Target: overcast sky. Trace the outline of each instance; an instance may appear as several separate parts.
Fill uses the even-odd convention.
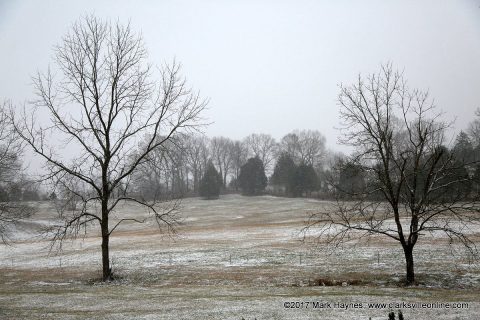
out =
[[[392,62],[396,68],[404,70],[410,86],[430,91],[437,104],[451,118],[457,117],[456,128],[465,128],[480,105],[480,0],[408,1],[403,0],[269,1],[208,1],[0,1],[0,99],[8,98],[20,104],[32,96],[31,77],[37,70],[45,71],[52,61],[53,47],[69,29],[73,22],[83,15],[92,13],[100,17],[130,22],[133,28],[142,33],[153,64],[157,65],[175,58],[183,64],[183,72],[192,86],[201,91],[202,96],[211,98],[206,116],[214,122],[205,132],[210,136],[221,135],[239,139],[251,133],[270,133],[277,139],[295,129],[318,129],[327,137],[327,146],[337,150],[338,107],[336,103],[340,83],[351,83],[360,72],[364,74],[377,71],[381,63]]]

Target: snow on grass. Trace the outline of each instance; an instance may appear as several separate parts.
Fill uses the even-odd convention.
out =
[[[271,197],[246,197],[230,195],[215,201],[206,201],[196,198],[182,200],[183,225],[179,229],[180,236],[171,238],[158,233],[153,222],[142,224],[125,224],[114,233],[111,239],[111,260],[113,269],[120,279],[107,286],[98,281],[101,268],[100,240],[97,227],[93,227],[83,240],[65,242],[62,253],[49,253],[49,242],[35,234],[43,226],[56,223],[55,210],[43,202],[32,221],[25,222],[17,234],[19,242],[0,249],[0,266],[3,276],[0,280],[0,318],[103,319],[240,319],[350,319],[385,319],[389,310],[295,310],[282,308],[285,301],[309,301],[316,300],[354,302],[388,302],[409,299],[415,301],[470,301],[470,308],[456,313],[440,310],[405,311],[406,319],[443,319],[468,318],[479,312],[480,272],[478,267],[461,254],[460,248],[448,246],[447,242],[426,236],[421,239],[414,252],[419,286],[411,289],[398,286],[404,276],[404,263],[403,252],[397,243],[381,238],[349,244],[335,250],[325,250],[315,242],[302,242],[301,230],[308,215],[332,204],[312,199],[295,199]],[[320,278],[348,284],[360,280],[360,285],[341,287],[310,286]],[[130,213],[140,217],[148,215],[139,206],[127,205],[117,213],[117,219]]]

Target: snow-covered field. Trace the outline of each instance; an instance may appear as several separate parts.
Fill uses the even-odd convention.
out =
[[[392,303],[468,303],[460,308],[402,308],[405,319],[480,319],[480,268],[444,239],[423,238],[415,251],[418,286],[406,288],[399,285],[404,275],[403,253],[397,244],[383,238],[376,238],[331,252],[323,249],[307,238],[303,243],[301,230],[308,215],[332,204],[310,199],[291,199],[266,196],[254,197],[229,195],[215,201],[207,201],[196,198],[182,200],[183,223],[178,229],[178,235],[174,237],[159,233],[154,222],[142,224],[127,224],[116,230],[111,239],[111,257],[117,280],[109,284],[99,282],[101,268],[100,241],[96,227],[86,234],[85,238],[65,242],[61,253],[49,252],[50,242],[37,234],[41,227],[55,222],[55,212],[48,202],[36,204],[39,210],[32,220],[18,225],[14,236],[17,240],[13,246],[0,246],[0,319],[243,319],[386,319]],[[129,213],[141,216],[145,214],[138,206],[130,205],[122,208],[119,218]],[[369,307],[367,303],[387,303],[385,307]],[[346,310],[339,302],[350,306]],[[301,308],[284,308],[288,305]]]

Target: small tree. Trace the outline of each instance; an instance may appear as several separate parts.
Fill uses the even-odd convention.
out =
[[[262,161],[257,157],[248,159],[247,163],[241,167],[239,178],[239,184],[241,188],[244,195],[252,196],[261,194],[265,189],[267,185],[267,178],[265,174],[265,170]]]
[[[221,187],[223,183],[223,179],[222,177],[215,168],[211,160],[207,165],[206,171],[200,182],[200,186],[199,191],[200,196],[208,200],[214,199],[218,199],[220,192]]]
[[[53,201],[57,200],[57,193],[56,195],[55,191],[52,191],[48,196],[48,200]]]

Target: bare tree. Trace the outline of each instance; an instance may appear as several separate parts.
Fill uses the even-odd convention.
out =
[[[470,124],[468,128],[468,133],[475,147],[480,148],[480,108],[478,108],[475,112],[476,117]]]
[[[325,146],[326,140],[324,136],[317,130],[302,130],[300,131],[296,130],[282,137],[279,149],[280,153],[287,153],[294,161],[298,165],[302,163],[313,166],[316,168],[320,167],[326,156],[326,150]]]
[[[316,214],[312,216],[308,227],[318,226],[320,238],[337,246],[351,238],[376,235],[384,236],[397,241],[403,248],[406,264],[406,284],[415,284],[414,257],[414,248],[418,241],[427,233],[436,236],[440,233],[446,234],[451,242],[457,239],[472,254],[478,253],[470,232],[479,224],[478,202],[467,197],[460,191],[463,184],[468,182],[468,175],[457,175],[460,165],[443,145],[445,132],[451,125],[441,121],[441,114],[437,112],[434,105],[430,102],[426,93],[408,89],[402,73],[394,72],[391,65],[382,66],[381,71],[366,78],[359,76],[357,84],[341,87],[339,98],[340,112],[343,123],[343,144],[355,147],[356,153],[350,160],[354,166],[372,179],[354,201],[337,201],[336,210]]]
[[[279,144],[279,148],[277,158],[279,158],[281,154],[285,154],[289,155],[292,160],[298,165],[301,161],[299,147],[300,149],[300,141],[298,133],[294,131],[285,135],[281,140]]]
[[[253,158],[258,157],[262,162],[264,166],[266,172],[268,173],[272,170],[272,166],[275,154],[276,154],[277,144],[275,140],[271,135],[267,134],[255,134],[255,133],[248,136],[244,139],[244,144],[246,145],[248,152],[248,157]]]
[[[210,150],[213,163],[217,166],[219,173],[222,177],[223,182],[223,186],[226,187],[227,185],[227,178],[232,168],[232,164],[231,147],[233,143],[231,139],[223,137],[213,137],[210,142]]]
[[[188,193],[189,185],[189,167],[187,161],[186,139],[186,135],[180,134],[174,139],[170,139],[172,143],[168,153],[169,157],[168,165],[168,171],[170,178],[171,192],[172,196],[176,198],[180,198]]]
[[[177,177],[176,171],[177,167],[176,159],[176,155],[178,147],[173,142],[174,139],[172,138],[161,145],[147,155],[144,162],[141,162],[133,174],[131,183],[134,195],[139,198],[148,200],[163,199],[167,199],[170,197],[175,197],[175,180]],[[149,139],[148,137],[144,143],[148,143]]]
[[[325,146],[326,140],[324,136],[320,132],[316,130],[302,130],[299,135],[300,145],[300,155],[302,162],[308,165],[311,165],[315,167],[319,167],[326,156],[326,150]]]
[[[186,161],[189,168],[193,176],[193,192],[198,194],[200,180],[205,170],[208,159],[208,150],[207,148],[208,142],[206,138],[202,136],[187,136],[185,143]]]
[[[103,275],[103,281],[112,279],[109,257],[109,237],[122,222],[145,222],[135,216],[120,219],[111,224],[110,220],[119,203],[132,201],[141,204],[150,211],[160,227],[165,225],[172,230],[176,222],[171,206],[166,211],[152,203],[129,195],[128,190],[131,178],[141,164],[146,162],[153,151],[163,146],[182,130],[199,126],[199,115],[207,103],[189,89],[180,74],[180,66],[175,63],[159,68],[160,83],[154,82],[151,67],[146,63],[147,53],[141,37],[133,32],[130,25],[114,24],[89,16],[78,21],[55,50],[55,61],[62,76],[58,81],[49,71],[46,75],[40,74],[33,80],[38,98],[31,114],[26,112],[15,122],[16,130],[24,141],[39,155],[46,160],[47,177],[56,185],[61,184],[82,201],[79,209],[59,212],[64,223],[55,230],[54,240],[61,241],[69,236],[76,236],[81,227],[97,222],[101,230]],[[65,144],[73,145],[80,151],[70,159],[61,156],[59,145],[53,143],[59,136]],[[50,123],[43,125],[35,122],[35,109],[50,115]]]
[[[248,151],[247,147],[244,142],[238,141],[234,141],[231,147],[230,153],[232,158],[232,165],[234,184],[235,191],[238,191],[239,185],[238,183],[241,170],[241,168],[247,161],[248,155]]]
[[[15,200],[19,199],[21,190],[17,187],[21,181],[18,180],[21,176],[22,166],[20,161],[23,151],[23,146],[19,138],[14,129],[7,111],[10,107],[10,102],[3,102],[0,106],[0,237],[3,243],[7,243],[9,239],[9,228],[20,220],[29,217],[33,211],[31,208]],[[11,194],[13,191],[19,194]]]

